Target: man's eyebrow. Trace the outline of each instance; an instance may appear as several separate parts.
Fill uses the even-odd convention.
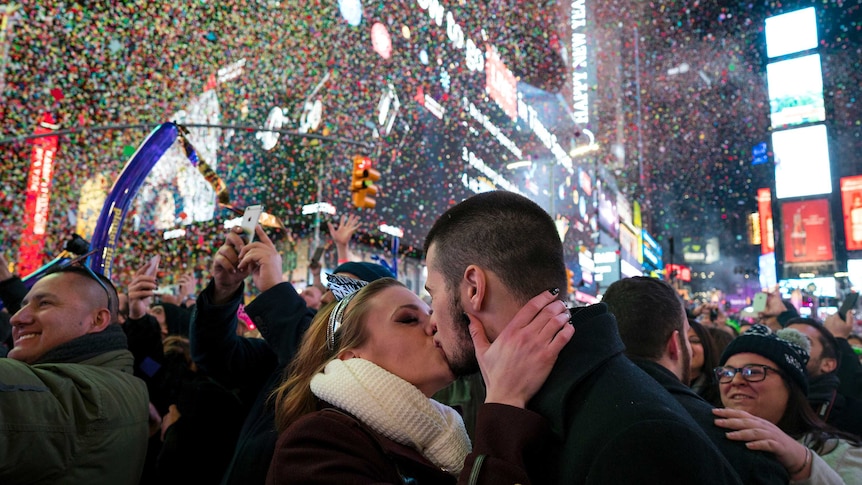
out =
[[[53,294],[45,292],[38,292],[36,293],[29,294],[24,297],[21,302],[22,306],[28,304],[31,300],[35,300],[42,299],[47,297],[52,298]]]

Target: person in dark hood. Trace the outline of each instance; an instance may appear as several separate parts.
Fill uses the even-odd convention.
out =
[[[152,306],[148,313],[158,321],[163,339],[169,335],[176,335],[188,337],[191,318],[191,312],[185,308],[175,304],[162,302]]]
[[[840,381],[837,372],[841,359],[836,340],[832,335],[819,321],[809,318],[794,318],[789,321],[787,327],[797,330],[807,336],[811,344],[809,361],[806,367],[809,380],[809,389],[808,400],[812,408],[823,421],[843,431],[862,436],[862,402],[839,391]]]

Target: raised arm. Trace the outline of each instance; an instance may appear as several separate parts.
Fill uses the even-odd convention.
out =
[[[239,255],[245,245],[240,235],[243,230],[235,228],[226,235],[224,243],[218,250],[212,263],[212,279],[199,296],[192,317],[190,336],[192,355],[195,362],[212,377],[228,387],[255,388],[260,387],[276,366],[276,356],[264,340],[243,338],[236,334],[237,322],[236,313],[242,300],[244,279],[249,275],[249,268],[239,269]]]
[[[336,245],[339,264],[352,260],[352,255],[349,248],[350,241],[353,235],[360,226],[358,215],[347,215],[341,217],[337,228],[334,227],[331,222],[327,222],[329,233]]]
[[[291,283],[282,281],[282,260],[274,245],[262,228],[257,226],[257,241],[245,246],[239,254],[240,261],[238,267],[251,272],[255,286],[261,292],[253,302],[246,306],[246,312],[250,316],[271,349],[278,357],[279,365],[287,365],[293,358],[299,346],[302,336],[309,325],[315,313],[307,307],[305,303]]]

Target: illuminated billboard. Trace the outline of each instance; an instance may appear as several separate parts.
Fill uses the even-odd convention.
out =
[[[665,275],[668,280],[677,280],[685,282],[691,282],[692,276],[691,268],[687,266],[678,264],[669,264],[665,266]]]
[[[761,254],[766,254],[774,252],[775,247],[774,240],[774,236],[771,192],[769,188],[759,188],[757,194],[758,212],[760,220],[761,242]]]
[[[641,263],[637,260],[642,259],[641,239],[635,232],[626,225],[620,225],[620,252],[621,260],[629,263],[639,268]]]
[[[643,264],[645,272],[657,271],[661,271],[663,267],[663,260],[662,262],[663,252],[661,246],[646,230],[642,230],[642,236]]]
[[[617,197],[615,192],[605,183],[601,179],[597,181],[598,195],[598,225],[614,238],[617,238],[619,233],[619,214],[617,208]]]
[[[857,289],[862,288],[862,259],[848,259],[847,263],[848,277],[853,287]]]
[[[818,44],[818,38],[815,9],[811,7],[767,18],[765,22],[765,33],[768,57],[772,58],[816,48]]]
[[[614,282],[620,279],[620,271],[619,246],[604,246],[602,247],[597,247],[594,256],[594,261],[595,281],[599,282],[605,288]]]
[[[831,261],[833,257],[831,219],[829,213],[828,199],[811,200],[783,203],[781,207],[784,259],[786,263],[807,263]]]
[[[771,126],[775,128],[784,127],[816,122],[825,121],[825,110],[821,64],[819,53],[809,56],[771,63],[767,67],[767,78],[771,117]]]
[[[842,212],[844,221],[846,244],[846,248],[851,251],[862,250],[862,175],[850,177],[845,177],[841,179],[840,186],[842,205]]]
[[[817,297],[837,297],[837,290],[836,279],[833,277],[816,277],[812,278],[795,278],[782,280],[778,282],[779,288],[783,299],[791,299],[792,295],[795,290],[803,290]]]
[[[616,205],[620,220],[621,223],[626,224],[631,227],[633,227],[633,221],[632,206],[622,194],[618,192],[616,198],[617,202]]]
[[[832,193],[832,185],[826,126],[821,124],[802,128],[773,132],[772,137],[773,150],[775,159],[775,172],[776,198],[780,199]]]
[[[25,275],[34,271],[42,265],[42,253],[44,249],[51,206],[50,199],[54,176],[55,166],[55,157],[57,153],[59,141],[59,136],[46,136],[32,141],[32,146],[29,171],[26,189],[26,199],[23,214],[23,224],[20,250],[18,260],[18,270],[20,274]],[[59,128],[52,113],[46,112],[42,116],[40,121],[35,130],[35,135],[45,135],[55,131]]]
[[[763,254],[758,258],[759,268],[759,280],[762,289],[770,290],[777,285],[777,275],[775,253],[771,252],[772,253]]]

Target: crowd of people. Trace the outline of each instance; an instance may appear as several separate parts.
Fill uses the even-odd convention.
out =
[[[552,218],[534,202],[511,192],[490,192],[468,198],[440,215],[425,239],[428,301],[407,288],[383,265],[356,260],[348,245],[360,224],[351,216],[328,228],[340,264],[323,280],[316,264],[310,295],[284,280],[282,254],[260,225],[251,242],[239,227],[208,240],[210,256],[201,284],[182,267],[167,268],[161,254],[154,254],[115,283],[74,260],[57,266],[28,289],[0,260],[0,335],[6,355],[0,362],[0,482],[9,483],[466,483],[800,483],[823,484],[862,483],[862,366],[848,341],[855,317],[832,315],[825,322],[797,316],[775,293],[756,322],[744,329],[726,325],[710,305],[688,308],[672,285],[649,277],[626,278],[608,286],[601,303],[573,308],[566,302],[564,250]],[[179,273],[175,295],[158,295],[164,271]],[[250,287],[257,295],[245,305]]]

